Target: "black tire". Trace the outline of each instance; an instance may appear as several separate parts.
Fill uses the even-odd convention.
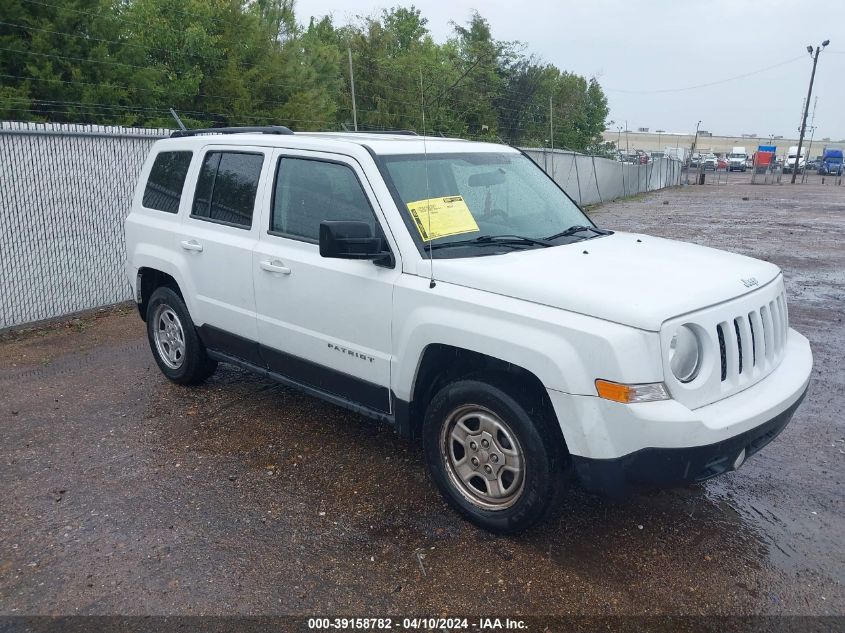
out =
[[[499,534],[515,533],[526,529],[544,518],[550,510],[558,505],[568,470],[569,458],[562,435],[555,419],[535,393],[529,398],[512,396],[507,391],[517,391],[496,380],[463,379],[445,386],[431,399],[423,422],[422,435],[426,461],[432,477],[447,501],[463,516],[481,528]],[[473,406],[497,417],[517,441],[516,450],[523,454],[523,474],[511,478],[511,487],[516,488],[518,477],[522,485],[507,506],[498,508],[482,507],[486,501],[472,498],[482,494],[461,481],[454,463],[454,442],[448,429],[455,428],[456,416],[465,415],[465,428],[472,425]],[[465,463],[471,457],[482,453],[470,453],[470,439],[481,435],[466,436],[466,452],[460,462],[469,468],[473,468],[489,494],[491,488],[483,481],[481,468]],[[496,450],[503,450],[495,443],[479,466],[484,469]],[[500,464],[501,479],[505,478],[505,462],[512,458],[504,457]],[[506,436],[500,443],[507,448]]]
[[[181,385],[196,385],[205,381],[217,369],[217,361],[209,358],[205,347],[199,338],[185,303],[175,291],[168,287],[159,287],[152,294],[147,304],[146,320],[148,339],[152,353],[161,371],[170,380]],[[157,329],[164,333],[167,325],[162,325],[160,317],[166,318],[175,316],[174,321],[182,336],[175,335],[171,340],[180,342],[172,348],[166,341],[160,346],[157,340]],[[181,353],[177,351],[172,359],[168,356],[165,350],[181,348]],[[160,339],[164,334],[159,334]]]

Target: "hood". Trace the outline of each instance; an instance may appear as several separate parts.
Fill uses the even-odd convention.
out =
[[[555,247],[518,251],[502,255],[437,260],[433,266],[436,280],[545,305],[647,330],[658,331],[665,320],[738,297],[765,285],[779,275],[779,268],[773,264],[743,256],[693,244],[636,234],[617,232],[612,235]],[[420,265],[420,274],[428,275],[428,261]]]

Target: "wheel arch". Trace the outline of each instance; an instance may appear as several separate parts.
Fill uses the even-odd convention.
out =
[[[474,379],[490,383],[517,400],[530,413],[539,406],[560,431],[560,426],[546,388],[538,376],[526,368],[503,359],[466,348],[442,343],[431,343],[424,348],[418,362],[405,415],[407,419],[398,425],[400,432],[412,438],[419,436],[426,408],[434,395],[447,384],[463,379]],[[565,441],[561,430],[561,439]]]
[[[149,300],[155,290],[161,287],[167,287],[171,289],[185,302],[185,296],[179,284],[174,276],[157,268],[150,266],[142,266],[137,270],[136,293],[136,302],[142,320],[146,321],[146,313]]]
[[[163,246],[147,242],[141,242],[130,248],[129,263],[127,267],[134,297],[141,313],[141,317],[145,319],[146,303],[155,288],[165,285],[172,287],[185,303],[192,318],[196,321],[198,314],[195,303],[193,289],[190,283],[190,278],[184,262],[173,256],[173,252]]]

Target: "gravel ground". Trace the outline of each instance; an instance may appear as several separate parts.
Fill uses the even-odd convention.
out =
[[[460,520],[439,497],[426,475],[419,446],[399,439],[381,425],[232,368],[222,367],[204,387],[189,389],[169,384],[159,373],[148,350],[142,324],[132,309],[118,308],[38,330],[3,335],[0,356],[0,614],[377,614],[845,614],[845,507],[842,494],[845,469],[845,371],[841,362],[845,340],[845,188],[816,185],[754,187],[735,174],[727,185],[681,188],[608,204],[591,212],[599,225],[703,243],[769,260],[781,266],[786,276],[792,326],[811,338],[816,365],[808,397],[782,436],[735,473],[686,489],[635,494],[621,501],[604,500],[572,487],[553,519],[519,537],[493,537]]]

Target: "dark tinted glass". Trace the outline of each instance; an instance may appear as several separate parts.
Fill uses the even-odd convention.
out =
[[[221,154],[212,152],[207,154],[204,158],[198,177],[194,200],[192,210],[192,215],[208,218],[212,190]]]
[[[162,152],[157,155],[151,170],[145,189],[142,202],[144,207],[172,213],[178,212],[183,187],[193,153],[185,150],[179,152]]]
[[[277,173],[271,224],[272,231],[316,241],[319,237],[319,225],[322,220],[343,220],[364,221],[370,224],[373,234],[377,234],[375,218],[359,181],[352,169],[344,165],[314,160],[282,158]]]
[[[263,155],[231,152],[210,152],[205,158],[198,179],[192,214],[196,216],[245,227],[251,227],[252,218],[259,178],[263,162]]]

